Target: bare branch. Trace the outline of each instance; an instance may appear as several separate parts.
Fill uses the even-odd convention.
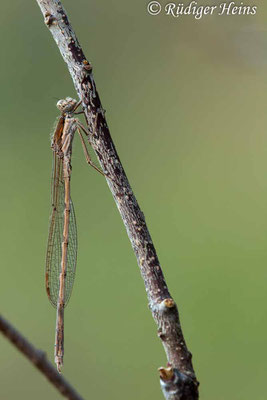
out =
[[[129,183],[113,143],[105,117],[105,112],[102,107],[93,76],[91,64],[87,61],[60,1],[56,0],[37,0],[45,19],[45,23],[49,29],[67,65],[75,86],[78,95],[82,103],[87,122],[90,142],[106,175],[112,179],[106,179],[125,226],[139,265],[144,282],[151,312],[158,328],[158,335],[162,341],[167,357],[168,363],[167,368],[160,368],[160,381],[165,398],[169,400],[196,400],[198,396],[198,383],[196,379],[191,360],[191,354],[187,349],[181,329],[177,307],[168,290],[151,237],[148,230],[143,213],[140,209]]]
[[[27,357],[30,361],[52,384],[61,394],[70,400],[84,400],[75,390],[57,371],[52,364],[48,361],[44,352],[35,348],[29,341],[6,320],[0,315],[0,330],[5,337],[22,353]]]

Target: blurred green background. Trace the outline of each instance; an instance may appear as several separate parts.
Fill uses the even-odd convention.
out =
[[[207,16],[198,21],[191,17],[148,16],[145,1],[99,1],[65,0],[64,5],[86,55],[93,65],[96,82],[116,147],[146,218],[171,292],[178,304],[186,341],[193,354],[193,362],[200,385],[201,400],[266,400],[267,211],[267,122],[266,103],[267,81],[267,10],[263,0],[249,3],[259,6],[256,16]],[[51,151],[49,138],[57,115],[56,98],[76,96],[67,69],[47,28],[36,2],[15,0],[1,3],[0,28],[2,54],[1,65],[1,119],[0,171],[1,175],[1,277],[0,290],[1,312],[53,361],[55,311],[47,300],[44,285],[44,265],[50,208]],[[148,308],[143,283],[125,230],[105,181],[85,163],[80,144],[76,138],[73,154],[72,196],[76,211],[79,241],[77,275],[71,301],[66,311],[64,374],[86,399],[162,399],[156,369],[167,362]],[[61,399],[60,395],[7,340],[0,336],[0,399]]]

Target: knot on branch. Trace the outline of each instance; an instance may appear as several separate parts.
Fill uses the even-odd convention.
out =
[[[158,305],[158,309],[160,313],[167,313],[176,309],[176,304],[172,298],[166,298]]]
[[[166,399],[173,400],[194,400],[198,399],[198,387],[199,383],[194,379],[187,375],[182,373],[177,369],[170,366],[166,367],[168,368],[161,367],[158,369],[160,376],[160,382],[161,388]]]
[[[45,16],[44,21],[47,26],[49,26],[53,24],[56,20],[56,19],[51,13],[47,11],[44,16]]]
[[[83,67],[85,71],[90,72],[92,71],[92,66],[85,58],[82,63],[83,63]]]

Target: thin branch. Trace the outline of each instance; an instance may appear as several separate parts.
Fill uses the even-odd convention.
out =
[[[98,94],[92,72],[92,66],[87,60],[72,28],[66,13],[59,0],[36,0],[45,18],[45,23],[49,29],[67,65],[79,98],[82,103],[87,122],[90,142],[104,171],[110,179],[106,179],[125,226],[139,265],[144,282],[151,312],[158,328],[158,333],[166,353],[168,362],[167,367],[159,369],[161,386],[166,400],[198,400],[198,385],[191,361],[191,354],[187,348],[181,329],[177,307],[168,290],[151,237],[146,224],[144,216],[134,195],[114,146],[105,117],[105,113]]]
[[[22,353],[27,357],[30,361],[52,384],[61,394],[70,400],[84,400],[75,390],[57,371],[52,364],[48,361],[44,352],[35,348],[29,341],[6,320],[0,315],[0,330],[5,337]]]

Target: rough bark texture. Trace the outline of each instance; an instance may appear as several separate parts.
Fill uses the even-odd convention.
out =
[[[106,179],[125,226],[139,265],[144,282],[150,308],[154,319],[158,327],[158,333],[166,352],[168,363],[167,368],[160,368],[160,382],[165,398],[169,400],[198,400],[198,383],[195,376],[191,360],[191,354],[187,348],[181,329],[177,307],[168,290],[157,255],[142,212],[133,193],[111,138],[105,117],[105,112],[101,104],[92,73],[92,67],[86,58],[78,41],[60,1],[56,0],[37,0],[45,19],[45,23],[49,29],[67,65],[75,86],[77,93],[82,104],[90,134],[89,140],[104,171],[112,179]]]
[[[43,374],[54,386],[61,394],[70,400],[84,400],[75,390],[57,371],[50,362],[46,358],[46,354],[42,351],[37,349],[25,338],[6,320],[0,315],[0,330],[5,337],[21,352],[34,364],[36,368],[40,370]]]

